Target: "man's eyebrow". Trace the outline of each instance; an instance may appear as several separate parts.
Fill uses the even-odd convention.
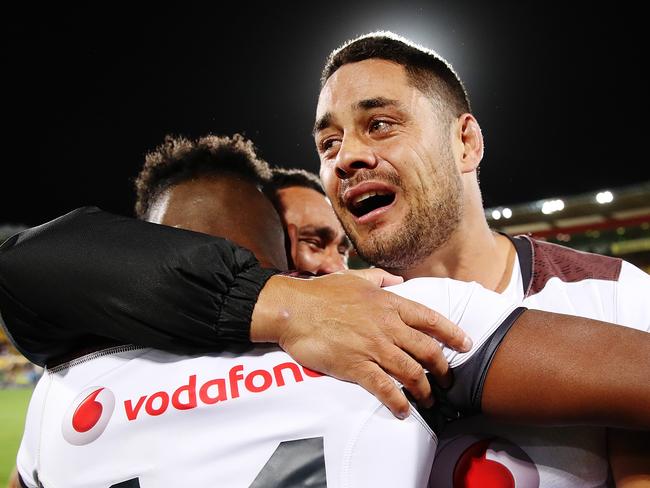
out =
[[[369,110],[375,108],[381,108],[389,106],[394,106],[400,109],[401,104],[398,100],[388,99],[384,97],[373,97],[375,98],[365,99],[360,101],[352,105],[353,110]]]
[[[326,112],[325,114],[318,119],[315,123],[312,131],[312,135],[314,135],[318,132],[328,127],[331,123],[332,118],[332,114],[330,112]]]
[[[351,106],[353,110],[368,110],[376,108],[381,108],[391,106],[401,109],[403,104],[397,100],[390,99],[383,97],[375,97],[373,98],[365,99],[355,103]],[[331,112],[327,112],[315,122],[312,132],[312,135],[317,135],[315,134],[331,125],[332,120],[332,116]]]
[[[306,225],[299,229],[299,237],[305,234],[310,235],[315,235],[319,237],[326,244],[331,242],[335,239],[336,235],[335,231],[332,228],[323,226]]]
[[[335,241],[337,232],[330,227],[320,227],[312,225],[307,225],[299,228],[299,236],[310,235],[315,235],[321,239],[325,245]],[[345,247],[348,250],[352,249],[352,244],[349,237],[344,233],[337,245]]]

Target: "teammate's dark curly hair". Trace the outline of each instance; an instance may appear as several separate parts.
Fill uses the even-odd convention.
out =
[[[164,143],[146,156],[144,166],[135,180],[136,196],[135,213],[138,218],[146,219],[151,205],[160,194],[171,186],[200,176],[224,174],[224,172],[236,174],[262,187],[266,186],[272,176],[269,164],[257,155],[253,143],[239,133],[232,136],[223,136],[209,135],[193,140],[182,137],[166,136]]]

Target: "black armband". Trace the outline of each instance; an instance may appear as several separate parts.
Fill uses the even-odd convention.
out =
[[[518,307],[501,323],[487,341],[476,350],[469,359],[452,370],[454,378],[452,386],[447,389],[440,388],[432,378],[428,375],[435,401],[432,409],[420,411],[423,416],[435,431],[440,432],[447,422],[463,417],[480,413],[483,390],[489,368],[500,345],[510,329],[523,312],[528,309],[525,307]]]

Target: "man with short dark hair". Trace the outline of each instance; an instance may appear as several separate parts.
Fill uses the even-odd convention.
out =
[[[291,261],[292,267],[302,272],[309,272],[318,275],[326,274],[346,269],[351,244],[326,197],[318,176],[302,169],[273,168],[270,191],[274,193],[273,197],[284,224],[287,236],[287,254]]]
[[[462,199],[463,183],[455,168],[454,153],[446,140],[458,117],[469,112],[469,103],[462,84],[448,64],[436,55],[395,37],[381,34],[364,36],[348,43],[330,55],[321,77],[322,87],[314,130],[324,186],[344,227],[363,258],[374,265],[405,272],[405,278],[422,275],[411,268],[421,267],[422,261],[440,261],[431,254],[448,242],[464,216],[475,218],[462,212],[471,210]],[[475,136],[468,158],[478,166],[482,141],[479,126],[470,115],[465,122],[466,134]],[[371,141],[393,150],[389,165],[367,142]],[[346,110],[345,116],[360,115],[358,120],[339,120],[343,101],[354,99],[355,110]],[[463,245],[479,248],[476,237],[481,228],[480,221],[465,232],[472,232],[472,239],[463,238]],[[496,261],[480,267],[483,275],[504,263]],[[386,79],[374,78],[363,69],[370,64],[380,76],[387,75]],[[397,144],[391,142],[411,131],[417,135]],[[355,73],[345,77],[345,82],[337,83],[338,79],[354,69]],[[356,133],[341,125],[353,122]],[[343,132],[350,143],[341,148]],[[480,281],[485,287],[494,288],[494,283]],[[454,248],[450,260],[454,262],[458,249]],[[404,168],[403,173],[393,168],[393,164]],[[472,171],[471,163],[466,163],[465,171]],[[334,108],[330,101],[336,95],[336,104]],[[507,244],[507,238],[496,240]],[[357,73],[364,78],[353,79]],[[393,215],[400,213],[399,222]],[[428,138],[421,137],[426,130]]]
[[[645,331],[650,331],[650,277],[629,263],[617,259],[580,252],[523,237],[513,238],[491,231],[486,221],[476,172],[483,156],[483,137],[460,79],[447,62],[433,52],[390,33],[378,32],[351,40],[331,54],[323,70],[314,133],[321,164],[321,177],[336,212],[359,254],[367,261],[408,279],[423,276],[447,277],[465,281],[475,281],[531,308],[569,313],[617,323]],[[592,428],[569,429],[514,428],[476,417],[451,424],[441,444],[433,478],[435,486],[451,486],[451,482],[480,486],[499,484],[497,475],[483,469],[494,437],[502,439],[499,449],[521,462],[541,486],[604,486],[611,474],[621,484],[647,472],[647,457],[625,451],[634,443],[650,445],[633,434]],[[463,453],[469,449],[477,462],[474,472]],[[534,348],[534,343],[523,343],[521,347]],[[489,399],[484,398],[484,408],[489,409]],[[609,473],[607,457],[613,462]]]

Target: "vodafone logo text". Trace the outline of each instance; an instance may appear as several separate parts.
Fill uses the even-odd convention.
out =
[[[305,377],[317,378],[323,375],[291,362],[285,362],[275,366],[269,370],[261,369],[246,372],[243,365],[235,365],[229,370],[226,378],[214,378],[199,384],[197,380],[197,375],[190,375],[187,382],[170,392],[159,391],[144,395],[136,399],[128,399],[123,402],[126,416],[129,421],[136,421],[144,415],[149,416],[158,416],[163,414],[171,408],[177,410],[190,410],[196,408],[200,404],[211,405],[238,398],[243,390],[254,394],[263,392],[271,388],[284,387],[288,383],[298,383],[304,381]]]
[[[96,440],[104,431],[112,415],[115,405],[115,397],[111,390],[103,387],[94,386],[84,390],[75,398],[67,410],[62,423],[62,435],[71,444],[81,446]]]

